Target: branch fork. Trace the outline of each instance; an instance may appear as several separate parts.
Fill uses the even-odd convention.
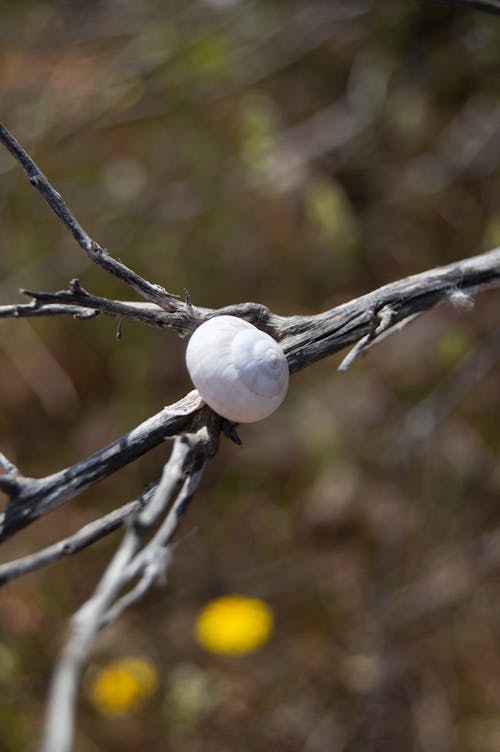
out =
[[[171,540],[201,480],[206,465],[216,453],[221,432],[237,444],[241,443],[234,424],[222,418],[206,407],[196,389],[87,458],[41,479],[25,478],[10,460],[0,453],[0,489],[10,498],[5,511],[0,517],[0,541],[18,533],[31,523],[170,438],[173,442],[171,454],[159,478],[133,500],[79,530],[75,534],[29,556],[0,566],[0,585],[26,573],[71,555],[125,525],[123,538],[95,590],[75,616],[52,682],[42,752],[67,752],[71,749],[78,680],[98,630],[116,620],[160,579],[164,578],[171,558]],[[455,306],[468,309],[475,293],[500,284],[500,248],[460,261],[397,281],[327,311],[309,316],[281,317],[259,303],[241,303],[218,309],[195,307],[187,291],[183,302],[160,286],[149,282],[114,258],[85,232],[61,197],[13,135],[0,122],[0,141],[25,170],[31,184],[42,196],[90,260],[139,295],[143,300],[112,300],[87,292],[75,278],[66,290],[51,293],[22,291],[33,300],[23,304],[0,306],[0,318],[67,315],[86,320],[102,315],[131,320],[159,328],[169,327],[184,338],[205,320],[223,313],[242,317],[273,336],[283,346],[291,374],[347,347],[352,347],[338,368],[345,372],[361,353],[438,304],[449,299]]]

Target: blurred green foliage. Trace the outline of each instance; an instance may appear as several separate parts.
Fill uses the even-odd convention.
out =
[[[42,167],[92,236],[140,274],[182,296],[186,287],[196,304],[212,306],[257,299],[280,313],[315,313],[400,277],[477,253],[499,242],[500,168],[500,23],[497,18],[428,2],[213,0],[58,2],[2,2],[0,33],[1,117]],[[94,659],[102,665],[124,655],[141,654],[153,661],[161,681],[159,691],[142,710],[113,722],[99,717],[89,702],[81,701],[77,750],[228,750],[422,752],[496,752],[500,745],[499,539],[498,292],[479,297],[472,313],[442,306],[358,360],[347,375],[336,374],[336,357],[294,377],[284,406],[267,422],[242,428],[243,448],[223,444],[183,527],[166,588],[155,590],[117,625],[102,633]],[[0,323],[0,448],[29,475],[46,474],[85,457],[188,390],[182,343],[171,334],[124,323],[120,343],[113,320],[46,319]],[[66,620],[89,594],[116,545],[117,535],[71,560],[6,586],[0,594],[0,749],[15,752],[36,747],[50,672],[64,639]],[[60,290],[75,276],[95,294],[127,298],[129,290],[91,266],[6,153],[0,150],[0,287],[3,303],[21,300],[17,288]],[[259,652],[236,660],[204,654],[191,635],[200,605],[228,591],[266,599],[277,617],[273,640]],[[2,561],[34,551],[134,496],[158,474],[169,447],[162,447],[2,546]]]

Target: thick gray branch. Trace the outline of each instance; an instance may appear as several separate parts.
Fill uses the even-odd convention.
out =
[[[89,457],[67,468],[40,479],[26,478],[19,475],[8,474],[0,477],[0,488],[11,497],[4,515],[0,515],[0,541],[12,535],[36,519],[77,495],[86,488],[125,466],[168,438],[189,430],[194,416],[200,409],[203,404],[197,392],[192,390],[187,396],[148,419],[131,431]]]
[[[277,322],[280,341],[287,355],[291,373],[295,372],[358,341],[380,326],[382,312],[391,310],[390,321],[381,334],[396,328],[403,321],[446,300],[453,302],[461,296],[472,296],[479,291],[500,284],[500,247],[486,253],[399,280],[323,313],[307,317],[290,317]]]
[[[359,341],[368,335],[370,343],[392,330],[397,330],[404,321],[446,300],[459,303],[458,295],[474,296],[478,291],[500,284],[500,247],[488,252],[402,279],[322,313],[309,316],[282,317],[270,311],[266,306],[251,302],[231,305],[218,309],[189,306],[184,314],[168,313],[155,304],[130,301],[115,301],[90,294],[73,281],[70,290],[51,293],[25,292],[35,299],[32,303],[22,305],[0,306],[0,318],[13,318],[27,316],[72,314],[80,318],[88,318],[97,313],[140,322],[159,327],[172,327],[183,337],[206,319],[223,314],[235,315],[250,321],[276,338],[285,350],[292,373]],[[390,312],[390,321],[381,326],[380,314]]]

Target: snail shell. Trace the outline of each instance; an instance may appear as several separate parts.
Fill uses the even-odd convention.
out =
[[[194,385],[206,403],[217,413],[234,422],[253,422],[265,418],[278,408],[287,393],[289,374],[288,365],[284,352],[273,338],[246,321],[235,316],[221,315],[208,320],[198,327],[190,338],[186,353],[187,367]]]

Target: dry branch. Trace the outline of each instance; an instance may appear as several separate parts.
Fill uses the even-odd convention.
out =
[[[323,313],[312,316],[280,317],[270,312],[266,307],[251,303],[230,306],[214,311],[199,309],[198,320],[224,312],[250,319],[275,336],[282,343],[292,373],[354,343],[359,343],[342,362],[340,368],[344,371],[362,350],[393,331],[397,331],[405,321],[445,300],[454,301],[459,294],[462,300],[469,300],[478,291],[498,284],[500,280],[500,248],[477,256],[400,280]],[[4,515],[0,517],[0,541],[17,532],[28,524],[144,454],[167,438],[189,430],[191,417],[200,410],[202,403],[196,391],[148,419],[128,433],[79,463],[41,479],[32,479],[10,473],[0,476],[0,488],[10,496],[10,502]],[[164,325],[169,315],[159,308],[153,311],[150,303],[121,303],[100,298],[85,293],[103,313],[126,318],[126,309],[131,308],[134,319],[138,310],[143,321],[149,315],[152,321],[157,314]],[[68,310],[81,310],[79,294],[72,292],[64,300]],[[31,293],[37,302],[43,294]]]
[[[54,544],[29,555],[8,562],[0,566],[0,586],[34,571],[73,555],[102,539],[122,526],[125,522],[148,502],[157,484],[151,484],[139,498],[125,504],[102,517],[87,524],[74,534],[58,541]]]
[[[14,534],[36,519],[57,507],[69,499],[74,497],[90,486],[120,469],[167,439],[190,430],[193,416],[201,409],[202,402],[197,392],[192,391],[182,399],[148,419],[131,431],[84,460],[60,471],[40,479],[27,478],[17,474],[8,473],[0,477],[0,489],[10,496],[10,500],[4,515],[0,515],[0,541]]]
[[[70,635],[53,677],[42,752],[56,752],[71,749],[72,733],[79,673],[96,634],[100,629],[119,618],[123,611],[139,599],[164,572],[168,561],[168,544],[199,483],[207,461],[217,450],[219,431],[212,418],[195,432],[175,439],[171,455],[163,470],[162,476],[148,503],[136,516],[94,592],[72,619]],[[153,537],[141,548],[143,541],[171,504],[170,508]],[[136,584],[122,595],[122,590],[135,580]]]
[[[221,431],[237,442],[234,425],[214,414],[194,391],[167,407],[115,441],[84,460],[44,478],[27,478],[2,454],[0,464],[5,473],[0,478],[0,488],[9,498],[6,510],[0,518],[0,541],[14,534],[100,480],[120,469],[170,437],[174,440],[172,453],[159,480],[138,500],[129,503],[89,525],[71,537],[37,553],[0,567],[0,585],[22,574],[81,550],[128,520],[130,525],[95,591],[73,619],[71,632],[54,675],[43,750],[47,752],[69,752],[71,743],[78,678],[97,631],[115,619],[147,591],[164,571],[168,561],[170,541],[199,482],[205,465],[216,452]],[[355,346],[339,366],[344,371],[365,348],[370,347],[423,312],[446,300],[470,302],[475,293],[500,283],[500,248],[477,256],[400,280],[317,315],[281,317],[259,303],[242,303],[215,310],[194,306],[188,297],[184,303],[114,259],[84,231],[59,194],[8,130],[0,123],[0,140],[24,168],[29,179],[92,261],[140,294],[146,302],[111,300],[90,294],[74,279],[67,290],[55,292],[26,292],[32,302],[0,307],[0,318],[65,315],[87,320],[101,314],[159,327],[170,327],[184,337],[206,319],[224,313],[243,317],[274,336],[282,344],[292,373],[349,346]]]
[[[275,337],[281,344],[287,355],[290,371],[294,373],[361,340],[368,335],[367,345],[391,331],[399,329],[401,323],[447,300],[459,307],[470,304],[476,292],[500,284],[500,247],[481,254],[396,281],[367,294],[319,314],[308,316],[279,316],[263,305],[251,302],[230,305],[216,310],[189,305],[179,324],[179,318],[150,303],[112,300],[94,295],[82,289],[75,279],[70,285],[70,289],[52,293],[23,291],[34,299],[32,303],[0,306],[0,318],[17,318],[35,316],[72,315],[78,318],[88,319],[98,314],[134,321],[162,328],[171,327],[183,336],[205,320],[217,315],[228,314],[244,318]]]
[[[86,320],[98,314],[131,320],[159,327],[171,327],[183,336],[207,318],[224,313],[243,317],[273,335],[282,345],[293,373],[350,345],[355,346],[339,366],[344,371],[364,348],[372,345],[422,312],[447,299],[453,300],[459,295],[468,300],[479,290],[498,284],[500,277],[500,249],[400,280],[327,311],[316,315],[283,317],[256,303],[235,304],[216,310],[193,306],[189,298],[181,302],[110,257],[81,227],[61,197],[26,152],[4,126],[0,124],[0,139],[24,168],[29,178],[91,259],[145,297],[147,302],[109,300],[83,290],[78,280],[72,280],[67,290],[51,293],[24,291],[34,300],[27,304],[0,306],[0,318],[69,314]],[[5,473],[0,479],[0,488],[10,497],[6,511],[0,518],[0,541],[12,535],[40,517],[144,454],[164,440],[191,430],[193,418],[203,405],[196,392],[192,393],[148,419],[131,431],[89,457],[67,468],[40,479],[28,478],[4,465]],[[219,426],[232,433],[226,421]],[[205,420],[209,419],[211,411],[206,408]]]

